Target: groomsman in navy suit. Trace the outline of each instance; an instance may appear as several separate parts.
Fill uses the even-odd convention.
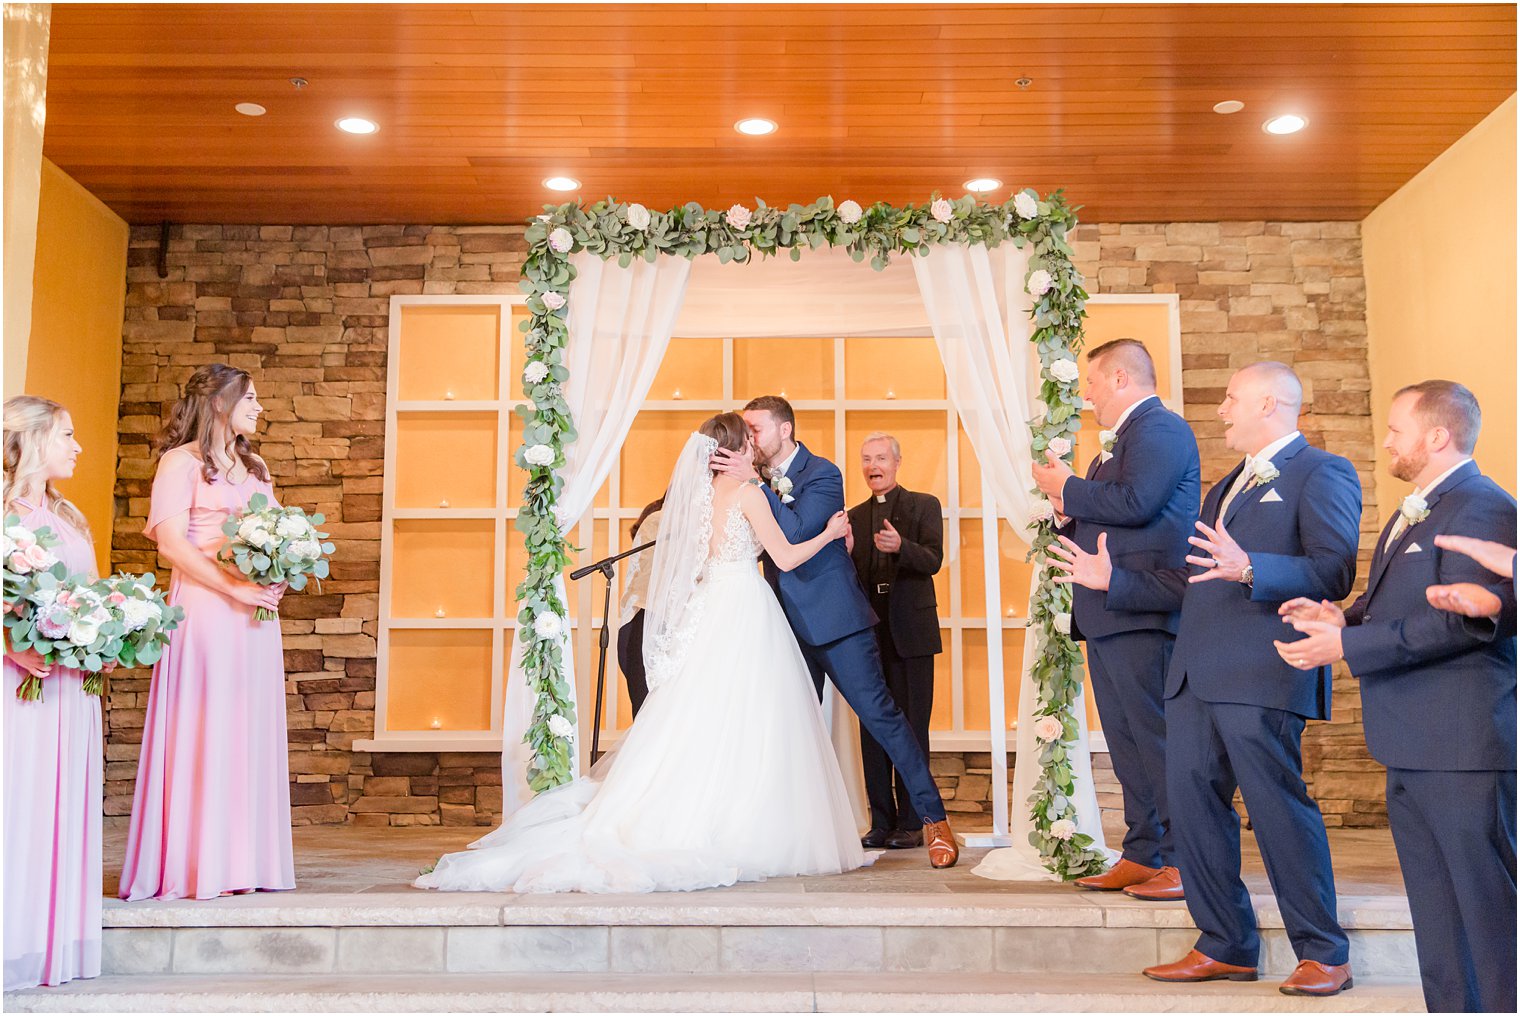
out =
[[[1232,804],[1236,788],[1241,790],[1289,938],[1300,962],[1279,990],[1294,995],[1331,995],[1351,986],[1348,938],[1338,922],[1333,873],[1324,822],[1302,779],[1301,737],[1307,719],[1329,718],[1331,681],[1328,665],[1303,672],[1284,662],[1271,648],[1283,631],[1277,608],[1295,598],[1338,600],[1350,593],[1355,574],[1362,489],[1350,461],[1310,446],[1296,428],[1303,387],[1285,364],[1263,361],[1234,374],[1217,413],[1226,423],[1226,444],[1246,458],[1207,493],[1187,569],[1140,571],[1113,566],[1104,547],[1095,555],[1063,547],[1070,582],[1107,590],[1110,609],[1182,611],[1167,681],[1167,785],[1177,856],[1190,914],[1201,932],[1195,948],[1179,961],[1146,968],[1145,975],[1161,981],[1256,980],[1260,945],[1255,913],[1241,876],[1240,822]]]
[[[1102,540],[1119,567],[1142,570],[1183,569],[1200,501],[1200,464],[1196,439],[1184,419],[1167,409],[1157,396],[1154,362],[1142,343],[1124,337],[1088,351],[1086,395],[1102,428],[1103,450],[1091,462],[1084,477],[1077,477],[1053,451],[1033,467],[1035,481],[1057,512],[1062,536],[1090,554]],[[1073,598],[1072,636],[1084,641],[1105,740],[1123,793],[1126,832],[1121,860],[1109,872],[1076,880],[1081,889],[1125,892],[1140,899],[1182,899],[1182,887],[1173,853],[1165,788],[1166,723],[1163,691],[1179,618],[1177,610],[1124,610],[1112,608],[1105,593],[1076,586]]]
[[[1366,739],[1373,756],[1387,767],[1387,808],[1411,909],[1425,999],[1429,1011],[1512,1012],[1516,1010],[1516,647],[1512,607],[1505,631],[1499,615],[1467,619],[1427,603],[1427,586],[1490,583],[1491,575],[1476,560],[1441,549],[1438,535],[1451,534],[1508,544],[1515,538],[1516,500],[1481,473],[1471,457],[1480,430],[1480,409],[1470,390],[1455,382],[1436,380],[1407,386],[1393,397],[1385,442],[1393,476],[1417,486],[1384,528],[1376,549],[1366,592],[1343,612],[1326,602],[1295,598],[1280,611],[1307,638],[1276,643],[1283,660],[1296,667],[1313,669],[1343,658],[1360,681]]]

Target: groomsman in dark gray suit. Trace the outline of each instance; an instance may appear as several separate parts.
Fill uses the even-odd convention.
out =
[[[1442,549],[1440,536],[1455,535],[1508,544],[1516,534],[1516,501],[1481,472],[1471,458],[1480,428],[1480,408],[1468,388],[1437,379],[1409,386],[1397,392],[1389,410],[1386,447],[1393,476],[1416,485],[1379,537],[1366,592],[1343,612],[1330,603],[1300,598],[1283,604],[1281,614],[1308,638],[1276,642],[1282,658],[1297,669],[1317,668],[1344,658],[1360,681],[1366,739],[1373,756],[1387,767],[1387,809],[1409,898],[1426,1004],[1431,1012],[1514,1012],[1516,1008],[1516,652],[1512,609],[1507,631],[1501,629],[1502,599],[1489,617],[1465,618],[1430,605],[1428,586],[1491,582],[1491,574],[1470,557]]]
[[[1053,452],[1034,466],[1034,479],[1057,512],[1062,542],[1092,554],[1101,540],[1118,566],[1146,570],[1184,567],[1199,506],[1200,468],[1197,442],[1185,420],[1165,407],[1157,396],[1155,366],[1144,345],[1123,337],[1096,347],[1088,352],[1085,392],[1102,430],[1102,450],[1079,477]],[[1147,900],[1182,900],[1183,889],[1176,865],[1166,797],[1164,688],[1180,614],[1175,610],[1123,610],[1110,603],[1106,592],[1074,587],[1072,636],[1084,641],[1104,736],[1123,795],[1126,830],[1121,860],[1109,871],[1075,881],[1080,889],[1116,891]]]
[[[926,758],[929,754],[929,731],[934,689],[934,656],[943,651],[933,576],[940,570],[943,558],[943,519],[940,502],[932,494],[908,491],[896,482],[902,459],[900,443],[889,434],[874,433],[861,444],[861,468],[872,497],[851,509],[847,545],[865,593],[879,620],[874,628],[889,692],[905,715]],[[861,727],[862,764],[870,810],[871,827],[862,840],[863,847],[898,849],[922,846],[922,824],[900,777],[879,743]]]

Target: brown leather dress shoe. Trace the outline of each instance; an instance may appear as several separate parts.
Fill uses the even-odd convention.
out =
[[[1161,869],[1143,866],[1122,858],[1115,866],[1102,874],[1085,877],[1075,880],[1073,884],[1080,889],[1102,891],[1120,891],[1130,886],[1149,881],[1160,873]]]
[[[888,830],[873,826],[861,839],[861,846],[865,849],[883,849],[887,844]]]
[[[1256,968],[1231,965],[1218,962],[1193,949],[1181,961],[1145,968],[1142,974],[1154,980],[1169,982],[1196,982],[1216,980],[1247,981],[1256,981],[1258,977]]]
[[[958,859],[958,845],[947,819],[936,822],[925,822],[923,826],[923,840],[927,847],[931,866],[937,869],[942,869],[954,866]]]
[[[1181,901],[1185,898],[1178,868],[1167,866],[1161,869],[1159,873],[1147,881],[1124,888],[1123,892],[1133,898],[1149,901]]]
[[[1279,987],[1279,992],[1290,995],[1329,997],[1354,986],[1349,964],[1331,966],[1307,959],[1300,961],[1294,971]]]
[[[923,846],[923,835],[920,829],[911,829],[903,830],[899,829],[891,832],[885,837],[885,845],[887,849],[908,849]]]

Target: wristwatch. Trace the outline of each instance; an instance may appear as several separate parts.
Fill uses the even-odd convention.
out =
[[[1252,565],[1248,562],[1243,568],[1240,582],[1244,585],[1250,588],[1254,588],[1254,570]]]

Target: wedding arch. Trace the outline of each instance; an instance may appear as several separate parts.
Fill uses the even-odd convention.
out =
[[[530,223],[521,285],[529,315],[519,326],[524,338],[523,439],[514,459],[529,475],[517,521],[529,558],[518,601],[504,724],[504,766],[525,768],[527,786],[535,793],[570,781],[576,773],[575,707],[563,573],[571,559],[566,537],[606,477],[670,342],[693,258],[712,254],[723,264],[835,247],[881,271],[894,256],[910,256],[947,376],[947,388],[999,508],[1037,557],[1055,539],[1050,503],[1028,484],[1028,462],[1050,450],[1070,458],[1081,412],[1077,363],[1087,296],[1066,238],[1077,220],[1060,191],[1043,199],[1030,188],[995,206],[969,196],[900,207],[821,198],[808,205],[710,210],[692,202],[664,213],[613,200],[552,206]],[[1095,843],[1096,809],[1079,821],[1073,747],[1079,739],[1083,659],[1070,634],[1070,592],[1054,582],[1055,569],[1039,563],[1031,596],[1023,671],[1036,694],[1032,709],[1021,708],[1019,756],[1038,753],[1038,769],[1027,774],[1028,840],[1048,870],[1064,880],[1102,870],[1108,854]],[[1003,259],[1001,276],[991,254],[1009,244],[1020,256]],[[1007,743],[994,730],[994,752]],[[1028,351],[1012,348],[1027,333]]]

